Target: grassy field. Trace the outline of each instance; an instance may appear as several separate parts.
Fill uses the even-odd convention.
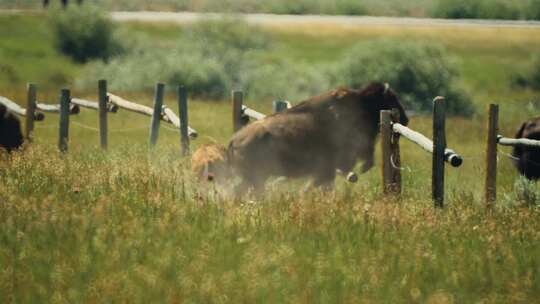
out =
[[[97,112],[86,110],[71,119],[69,153],[60,156],[56,149],[58,117],[51,115],[37,125],[34,142],[22,153],[0,159],[0,302],[159,302],[182,303],[254,302],[329,303],[535,303],[540,295],[540,208],[522,206],[527,202],[537,205],[540,199],[538,186],[520,181],[507,158],[499,156],[499,196],[495,213],[486,213],[481,203],[484,173],[485,107],[490,101],[501,104],[501,134],[512,135],[523,120],[539,111],[531,101],[539,99],[539,93],[510,87],[510,75],[523,69],[540,45],[540,29],[397,28],[384,26],[356,28],[312,27],[268,29],[275,38],[274,54],[313,63],[337,59],[343,50],[357,41],[393,35],[413,40],[441,40],[458,59],[463,83],[473,97],[479,113],[471,119],[452,118],[447,121],[448,145],[465,156],[463,167],[446,169],[446,209],[434,211],[430,197],[430,156],[407,141],[402,141],[404,192],[400,200],[382,196],[379,167],[361,176],[358,184],[352,185],[338,177],[334,192],[298,191],[305,181],[269,184],[265,198],[238,201],[217,196],[212,188],[196,183],[189,170],[189,160],[179,157],[179,134],[163,127],[156,150],[147,149],[149,118],[122,111],[109,116],[111,148],[106,154],[98,149],[98,133],[84,126],[97,126]],[[37,17],[1,16],[0,27],[0,68],[10,73],[0,73],[0,94],[18,101],[24,100],[24,82],[31,80],[40,84],[39,100],[55,101],[59,87],[70,85],[85,69],[56,54],[44,19]],[[193,100],[190,104],[190,120],[201,136],[192,145],[213,141],[226,142],[232,133],[230,105],[219,101]],[[182,31],[173,25],[125,24],[125,30],[145,34],[163,44]],[[410,127],[431,135],[429,117],[413,116]],[[137,102],[151,104],[152,91],[118,93]],[[248,101],[264,112],[270,112],[270,103]],[[75,91],[75,95],[95,99],[94,91]],[[175,97],[170,89],[165,102],[174,108]]]

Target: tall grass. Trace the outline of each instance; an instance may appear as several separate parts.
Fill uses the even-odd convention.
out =
[[[445,210],[434,210],[425,191],[405,195],[401,201],[382,197],[379,193],[380,185],[371,177],[352,187],[339,180],[336,193],[298,192],[295,186],[278,183],[264,199],[236,201],[215,196],[212,190],[197,184],[187,169],[188,163],[167,146],[150,152],[142,145],[116,148],[106,153],[92,149],[81,150],[75,146],[67,155],[60,156],[50,145],[37,144],[18,154],[2,158],[0,176],[0,266],[0,302],[280,302],[308,303],[317,302],[416,302],[440,303],[487,302],[535,302],[540,292],[539,258],[540,254],[540,209],[515,207],[497,210],[494,214],[485,213],[479,202],[465,195],[456,196]],[[408,175],[405,183],[420,186],[426,182]],[[473,185],[463,185],[466,191],[473,191]]]

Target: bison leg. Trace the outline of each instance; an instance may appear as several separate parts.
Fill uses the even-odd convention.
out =
[[[329,167],[319,173],[319,175],[315,177],[313,185],[316,187],[320,187],[325,190],[329,190],[332,188],[333,184],[332,184],[335,179],[336,173],[335,168],[331,167]]]
[[[257,175],[252,175],[246,176],[244,175],[240,184],[236,186],[235,191],[237,197],[240,197],[250,192],[250,191],[257,196],[261,196],[264,191],[265,178]]]
[[[371,169],[374,165],[374,144],[368,144],[362,156],[364,160],[361,170],[361,173],[364,173]]]
[[[374,159],[372,155],[370,158],[365,160],[363,164],[361,169],[361,173],[364,173],[370,170],[374,165]]]

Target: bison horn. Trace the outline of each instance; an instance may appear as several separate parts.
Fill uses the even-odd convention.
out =
[[[390,87],[391,86],[387,83],[384,83],[384,90],[383,94],[386,94],[388,91]]]

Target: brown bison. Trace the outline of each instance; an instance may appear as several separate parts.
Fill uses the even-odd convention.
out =
[[[4,149],[10,152],[15,149],[20,148],[23,143],[23,136],[21,130],[20,122],[18,118],[11,112],[7,108],[4,104],[0,104],[0,150]]]
[[[355,90],[342,88],[307,100],[285,111],[268,116],[243,128],[233,135],[228,147],[228,161],[235,173],[241,177],[242,181],[237,190],[244,191],[252,186],[259,192],[269,176],[297,177],[308,176],[314,177],[314,186],[327,186],[335,179],[336,171],[351,172],[358,159],[363,160],[362,173],[367,171],[374,165],[374,147],[379,128],[380,110],[396,108],[400,111],[400,122],[406,126],[408,119],[396,95],[385,83],[371,83],[361,90]]]
[[[224,181],[229,176],[228,171],[228,166],[226,158],[226,149],[224,146],[217,144],[206,144],[201,146],[192,154],[191,161],[191,167],[193,172],[199,180],[210,181]]]
[[[536,147],[514,146],[512,154],[516,159],[514,163],[520,173],[530,180],[536,180],[540,178],[540,148]],[[540,117],[536,117],[523,123],[516,135],[515,138],[524,138],[536,140],[540,140]]]

